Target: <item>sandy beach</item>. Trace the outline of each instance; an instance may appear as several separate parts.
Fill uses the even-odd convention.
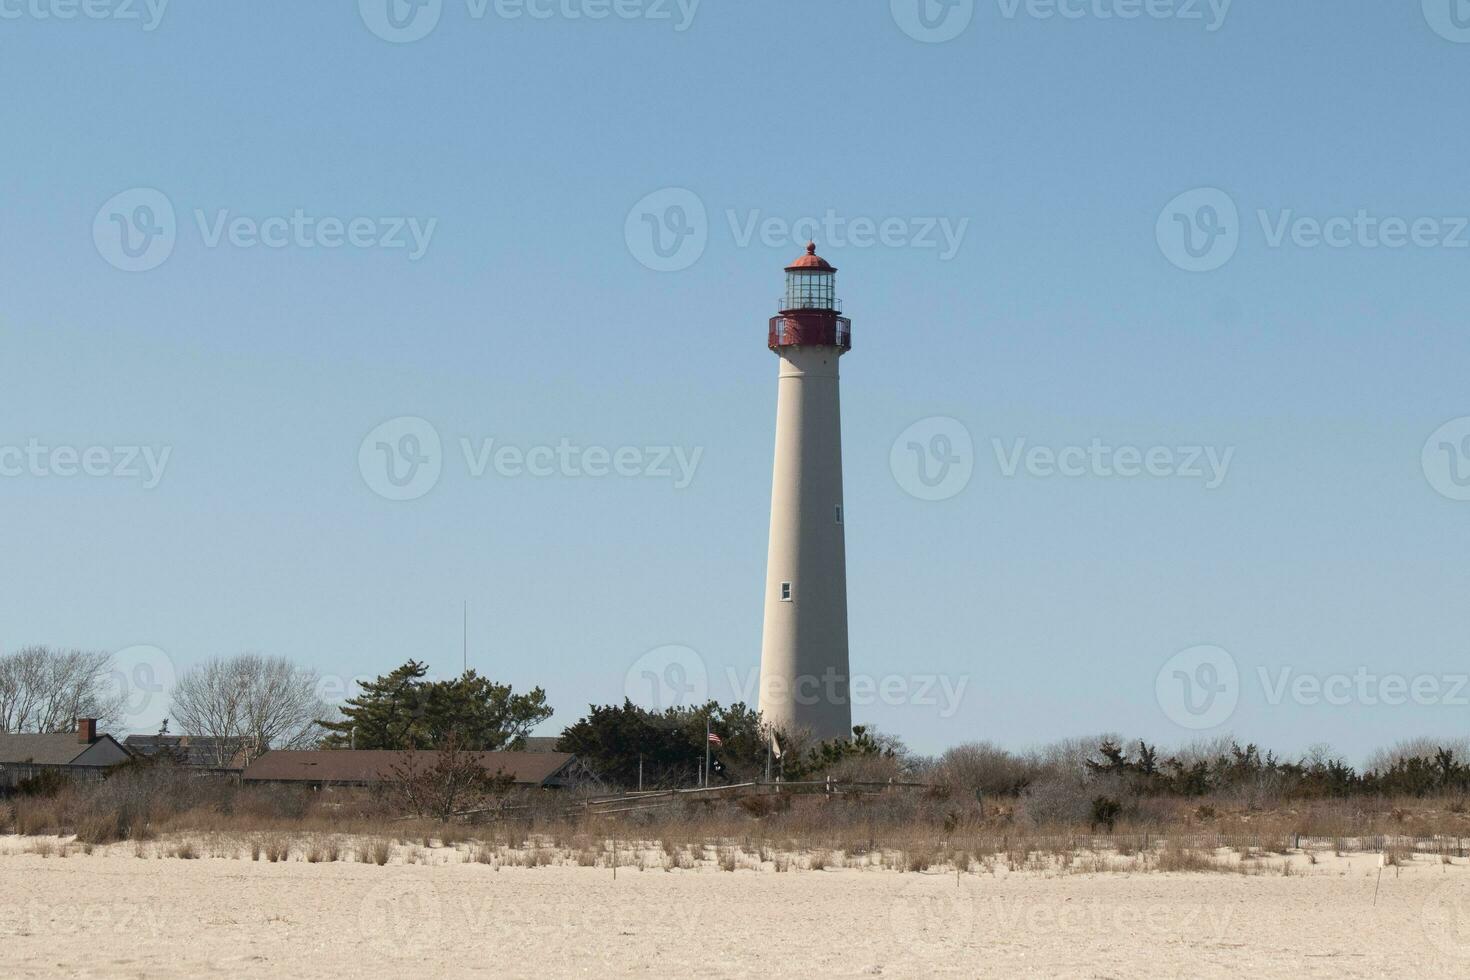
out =
[[[1292,874],[1038,872],[910,873],[866,868],[814,871],[618,868],[565,866],[521,867],[474,863],[453,847],[426,856],[427,864],[308,863],[298,857],[279,863],[207,855],[187,861],[128,845],[44,856],[17,837],[0,841],[0,931],[5,937],[6,975],[20,977],[173,977],[736,976],[816,977],[883,976],[1464,976],[1470,969],[1470,864],[1420,857],[1402,869],[1387,868],[1374,906],[1377,855],[1292,857]]]

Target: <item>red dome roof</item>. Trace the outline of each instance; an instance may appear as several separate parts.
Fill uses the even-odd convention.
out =
[[[797,271],[836,272],[836,268],[816,254],[816,246],[814,242],[809,242],[806,250],[806,254],[800,257],[787,267],[785,271]]]

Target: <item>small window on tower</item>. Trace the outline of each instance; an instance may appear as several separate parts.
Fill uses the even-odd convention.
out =
[[[787,602],[792,601],[792,584],[789,582],[783,582],[781,585],[781,600]]]
[[[843,524],[843,509],[842,505],[836,505],[835,510],[835,522],[838,526]]]

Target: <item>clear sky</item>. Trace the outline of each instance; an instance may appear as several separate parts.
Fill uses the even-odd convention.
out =
[[[375,675],[415,656],[443,675],[459,670],[461,601],[469,600],[471,663],[494,678],[548,689],[555,732],[587,707],[648,690],[642,671],[697,683],[725,702],[758,665],[776,391],[765,323],[808,231],[835,265],[855,338],[842,366],[852,670],[888,688],[854,713],[927,752],[980,737],[1016,747],[1106,729],[1171,743],[1225,731],[1291,752],[1327,741],[1354,760],[1398,737],[1467,731],[1470,449],[1467,312],[1470,4],[1254,0],[925,1],[573,0],[506,2],[371,0],[134,3],[54,0],[0,0],[0,187],[0,649],[40,643],[124,651],[162,672],[246,649],[287,656],[334,676]],[[131,721],[151,730],[166,706],[155,700]],[[387,481],[381,441],[404,468]]]

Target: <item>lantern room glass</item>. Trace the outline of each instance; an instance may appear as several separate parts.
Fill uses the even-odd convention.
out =
[[[829,271],[788,271],[785,304],[785,310],[810,309],[831,310],[835,309],[835,274]]]

